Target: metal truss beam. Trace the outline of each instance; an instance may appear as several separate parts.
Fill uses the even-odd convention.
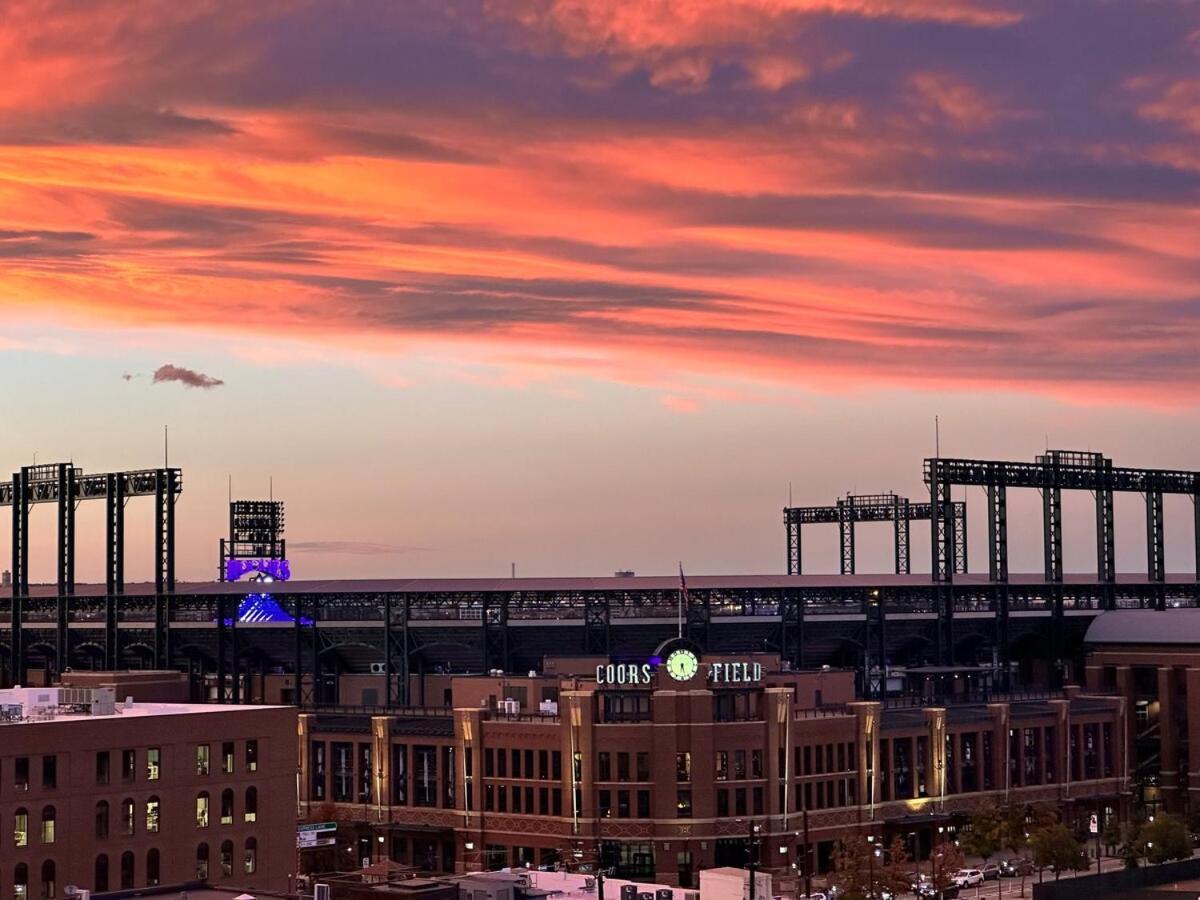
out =
[[[510,597],[508,594],[483,594],[482,623],[483,630],[482,655],[485,671],[496,669],[507,671],[509,658],[508,647],[508,617]]]
[[[1161,491],[1148,491],[1145,496],[1146,512],[1147,562],[1147,574],[1150,581],[1158,583],[1165,581],[1165,544],[1163,513],[1163,495]]]
[[[1097,575],[1100,582],[1112,585],[1115,581],[1113,494],[1117,492],[1140,492],[1147,498],[1148,573],[1151,583],[1159,583],[1165,575],[1161,506],[1164,493],[1200,496],[1200,471],[1114,467],[1110,459],[1097,452],[1054,450],[1038,456],[1034,462],[935,458],[924,460],[925,479],[933,496],[941,484],[982,486],[989,490],[989,547],[991,554],[990,572],[993,582],[1007,579],[1007,546],[1003,492],[1010,487],[1039,489],[1043,495],[1045,579],[1050,583],[1062,582],[1062,490],[1088,490],[1096,496]],[[936,560],[947,555],[946,547],[934,547],[932,555],[935,562],[934,580],[940,580]],[[1196,506],[1196,544],[1200,561],[1200,505]],[[934,540],[939,544],[950,540],[951,536],[934,529]]]
[[[856,574],[855,542],[855,524],[861,522],[892,522],[894,527],[894,571],[898,574],[911,573],[911,558],[909,552],[910,522],[931,520],[933,506],[929,503],[915,502],[891,493],[864,495],[848,494],[830,506],[790,507],[784,509],[784,517],[788,574],[802,574],[802,525],[835,524],[839,527],[839,569],[842,574]],[[961,573],[967,571],[966,539],[966,505],[962,502],[954,502],[955,533],[962,536],[955,543],[954,570]]]
[[[706,649],[709,645],[712,613],[709,591],[687,591],[687,597],[685,635]]]
[[[584,649],[586,655],[597,655],[608,656],[610,652],[610,623],[609,602],[607,596],[602,594],[590,594],[585,598],[584,617]]]

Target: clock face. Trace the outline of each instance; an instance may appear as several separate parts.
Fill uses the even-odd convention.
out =
[[[691,680],[699,670],[699,660],[692,651],[685,649],[676,649],[670,653],[665,662],[665,666],[668,673],[674,680],[681,682]]]

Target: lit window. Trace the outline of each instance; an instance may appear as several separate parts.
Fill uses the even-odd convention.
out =
[[[257,819],[257,788],[252,786],[246,789],[245,795],[244,822],[255,822]]]
[[[206,828],[209,824],[209,794],[206,792],[201,792],[196,798],[195,814],[196,820],[196,826],[199,828]]]
[[[55,807],[50,806],[43,807],[41,825],[41,842],[44,844],[54,844],[56,836],[56,812]]]
[[[154,833],[159,831],[160,815],[160,802],[158,797],[152,796],[146,802],[146,831]]]
[[[135,801],[129,797],[122,801],[121,814],[121,821],[122,833],[125,835],[134,835],[136,823]]]
[[[245,874],[254,874],[257,870],[257,844],[254,836],[246,839],[245,845],[244,866]]]
[[[24,847],[28,845],[28,833],[29,821],[28,812],[23,808],[18,808],[14,815],[14,842],[16,847]]]
[[[210,770],[210,749],[208,744],[203,744],[196,747],[196,765],[197,775],[208,775]]]
[[[147,780],[159,780],[161,772],[161,752],[159,748],[155,747],[147,748],[146,765]]]
[[[248,772],[256,772],[258,768],[258,740],[248,740],[246,743],[246,767]]]

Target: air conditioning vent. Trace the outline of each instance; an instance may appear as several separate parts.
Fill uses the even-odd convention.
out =
[[[386,663],[380,662],[372,662],[370,665],[370,670],[371,674],[386,674]]]

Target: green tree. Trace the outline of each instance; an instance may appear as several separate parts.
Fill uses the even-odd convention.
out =
[[[1176,816],[1161,813],[1152,821],[1148,821],[1141,826],[1137,840],[1138,850],[1150,863],[1157,864],[1173,860],[1190,858],[1193,850],[1186,824]]]
[[[940,892],[953,886],[953,875],[965,865],[965,858],[957,846],[951,842],[944,842],[935,846],[931,853],[931,876],[934,887]]]
[[[1053,871],[1057,880],[1064,871],[1077,871],[1089,868],[1089,862],[1083,847],[1064,823],[1057,823],[1032,831],[1029,843],[1032,850],[1034,864],[1040,871],[1048,868]]]
[[[1001,843],[1003,847],[1015,854],[1020,852],[1027,842],[1026,832],[1028,827],[1026,821],[1029,808],[1025,803],[1013,803],[1001,809]]]
[[[1123,835],[1123,826],[1117,815],[1110,815],[1105,823],[1101,836],[1102,842],[1106,849],[1108,855],[1114,855],[1116,848],[1122,843]]]
[[[960,837],[960,847],[965,854],[978,857],[986,861],[1000,849],[1003,844],[1004,820],[1000,811],[992,802],[987,802],[976,809],[971,815],[969,827]]]

